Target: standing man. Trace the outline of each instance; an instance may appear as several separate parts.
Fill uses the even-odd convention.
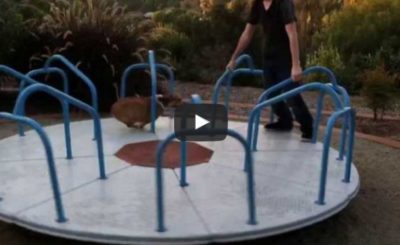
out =
[[[264,71],[265,87],[268,88],[278,83],[291,77],[295,81],[288,86],[283,90],[286,91],[291,90],[299,86],[299,82],[302,78],[302,70],[299,57],[299,46],[296,23],[296,18],[294,5],[292,0],[253,0],[250,12],[245,29],[240,38],[237,46],[227,66],[228,69],[234,69],[237,57],[247,48],[253,37],[257,24],[262,24],[265,36],[264,57]],[[302,138],[305,142],[312,139],[313,119],[301,95],[289,98],[287,102],[281,102],[273,105],[273,111],[278,117],[278,122],[265,125],[266,129],[281,131],[291,131],[293,127],[293,118],[289,107],[291,108],[296,120],[301,124]],[[270,96],[274,97],[278,95],[284,91],[282,91],[278,91]]]

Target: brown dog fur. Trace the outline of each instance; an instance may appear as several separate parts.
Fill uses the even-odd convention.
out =
[[[120,99],[112,106],[111,110],[111,114],[119,121],[125,124],[127,127],[143,129],[143,127],[151,122],[151,97],[128,97]],[[174,96],[159,96],[157,99],[157,111],[156,118],[163,114],[165,107],[174,107],[179,106],[182,102],[181,98]]]

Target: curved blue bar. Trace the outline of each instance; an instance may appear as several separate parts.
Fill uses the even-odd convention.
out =
[[[228,77],[226,85],[225,98],[225,106],[229,111],[229,105],[231,90],[232,84],[235,78],[242,75],[253,76],[261,76],[261,78],[264,74],[263,70],[256,69],[252,68],[251,69],[247,68],[241,68],[234,70],[231,76]]]
[[[197,94],[193,94],[191,97],[191,102],[194,104],[201,104],[203,103],[202,100],[201,96]]]
[[[236,67],[242,65],[240,64],[244,63],[246,64],[248,68],[253,69],[255,68],[253,60],[251,56],[247,54],[244,54],[240,56],[236,59],[235,63],[236,61]]]
[[[263,70],[255,69],[244,68],[240,68],[233,71],[227,70],[224,73],[218,80],[214,88],[212,99],[213,104],[217,104],[222,86],[225,85],[226,89],[225,96],[225,105],[228,110],[229,108],[229,102],[232,83],[234,79],[238,76],[242,75],[255,76],[263,76]]]
[[[70,160],[74,157],[72,155],[71,138],[70,127],[70,123],[69,104],[64,101],[62,103],[61,101],[63,113],[64,126],[66,146],[66,158]],[[26,76],[33,78],[33,77],[41,75],[54,74],[56,74],[60,76],[62,80],[63,84],[63,90],[65,94],[69,94],[69,81],[67,76],[65,72],[61,69],[53,67],[47,69],[43,69],[45,68],[33,70],[27,73]],[[20,90],[18,91],[22,91],[26,86],[26,84],[24,80],[22,80],[20,84]],[[23,128],[19,126],[20,134],[21,135],[23,135]],[[16,110],[16,108],[14,108],[14,113]]]
[[[94,126],[95,136],[97,140],[97,148],[98,152],[99,164],[100,179],[106,179],[103,148],[102,136],[101,127],[100,117],[97,111],[93,108],[85,103],[78,100],[51,87],[46,85],[38,84],[34,84],[23,90],[20,94],[17,100],[16,105],[16,113],[19,115],[24,115],[25,113],[26,102],[29,96],[37,92],[44,92],[56,98],[61,102],[63,101],[69,104],[71,104],[84,110],[88,112],[92,117],[94,122]]]
[[[23,81],[30,84],[37,84],[41,83],[37,81],[28,76],[25,75],[9,67],[4,65],[0,65],[0,72],[2,72],[6,74],[15,78],[20,81]],[[19,134],[20,136],[24,136],[23,126],[22,128],[21,124],[18,128],[19,128]],[[14,112],[13,110],[14,114],[16,110],[16,107],[14,107]]]
[[[356,125],[356,112],[353,108],[350,113],[349,112],[347,116],[349,119],[349,134],[347,150],[346,163],[344,180],[342,180],[346,183],[350,183],[351,173],[351,167],[353,159],[353,153],[355,137]]]
[[[91,95],[93,108],[98,112],[98,97],[97,90],[94,84],[90,78],[88,77],[73,64],[67,59],[64,56],[57,54],[46,60],[45,64],[44,69],[49,69],[52,63],[56,61],[62,62],[65,66],[83,81],[89,88]],[[94,141],[98,138],[94,137]],[[94,131],[94,135],[96,134]]]
[[[232,75],[232,71],[231,71],[227,69],[223,74],[217,81],[215,86],[214,86],[212,98],[212,102],[213,104],[217,104],[218,103],[218,99],[220,92],[220,90],[223,84],[227,81],[228,77]]]
[[[337,79],[335,75],[332,70],[329,69],[325,67],[321,66],[314,66],[306,69],[303,73],[306,76],[315,73],[321,73],[327,75],[330,83],[332,83],[332,84],[336,91],[338,84]]]
[[[350,99],[346,90],[342,86],[338,86],[337,79],[334,73],[329,69],[325,67],[319,66],[315,66],[305,69],[302,75],[306,76],[315,73],[321,73],[327,75],[331,84],[337,93],[343,95],[344,99],[344,105],[350,104]],[[263,93],[259,96],[258,103],[266,100],[272,93],[284,89],[288,85],[294,81],[290,78],[287,79],[268,89]],[[317,109],[316,120],[314,121],[313,134],[313,142],[316,143],[318,135],[318,130],[322,114],[324,96],[320,94],[317,104]],[[274,122],[274,115],[271,109],[270,116],[270,122]],[[256,120],[256,125],[259,125],[260,121],[260,116],[259,114]],[[256,131],[258,134],[258,127],[256,127]]]
[[[325,93],[330,95],[334,102],[337,109],[342,109],[343,105],[338,95],[332,87],[325,84],[321,83],[314,82],[314,83],[305,84],[297,88],[270,99],[259,104],[253,109],[250,115],[249,119],[248,132],[248,136],[247,140],[250,142],[252,150],[256,149],[257,140],[258,136],[258,130],[253,131],[253,127],[258,128],[259,124],[255,124],[256,121],[260,114],[262,109],[275,103],[285,100],[290,97],[300,94],[306,91],[314,90],[318,90]]]
[[[38,84],[39,82],[17,71],[9,67],[4,65],[0,65],[0,72],[2,72],[8,75],[16,78],[17,80],[24,81],[30,84]]]
[[[175,94],[176,82],[174,73],[171,68],[170,66],[163,64],[156,64],[157,71],[162,71],[167,74],[168,85],[169,93],[173,95]]]
[[[62,223],[67,221],[64,210],[61,196],[60,191],[59,183],[52,149],[50,141],[47,135],[44,131],[42,127],[35,121],[29,118],[15,115],[8,113],[0,113],[0,118],[15,121],[19,123],[28,125],[36,131],[40,138],[45,149],[47,160],[50,179],[56,211],[57,217],[57,222]]]
[[[318,139],[318,132],[322,116],[322,111],[324,107],[325,98],[325,94],[324,93],[320,93],[318,98],[316,110],[316,115],[314,120],[313,131],[312,141],[315,145],[317,143]]]
[[[240,68],[233,71],[233,75],[232,79],[240,75],[248,75],[259,76],[263,76],[264,74],[263,70],[259,69]]]
[[[343,119],[342,129],[340,142],[339,149],[339,155],[338,160],[342,161],[346,152],[345,151],[347,135],[348,125],[350,124],[348,114],[346,114]],[[340,86],[338,86],[338,89],[340,94],[343,98],[344,106],[347,107],[351,107],[351,104],[350,97],[347,91],[344,87]]]
[[[52,74],[56,74],[60,76],[62,80],[63,84],[63,89],[64,93],[69,94],[69,82],[68,78],[66,74],[62,69],[54,67],[49,67],[51,68],[44,68],[32,70],[30,72],[26,73],[26,76],[33,78],[37,76],[44,75]],[[26,82],[25,80],[21,80],[20,85],[20,91],[22,91],[26,86]]]
[[[143,63],[141,64],[136,64],[132,65],[125,69],[125,70],[122,76],[120,87],[120,98],[122,98],[126,97],[126,85],[129,75],[135,71],[150,69],[149,64],[145,64]]]
[[[126,85],[129,77],[133,72],[137,71],[146,70],[150,70],[150,65],[146,63],[142,63],[140,64],[134,64],[125,69],[125,70],[122,77],[120,85],[120,98],[122,98],[126,97]],[[175,77],[171,67],[168,66],[164,64],[156,64],[157,72],[160,71],[165,72],[163,73],[167,74],[169,93],[171,94],[175,94],[175,90],[176,84]]]
[[[269,88],[260,95],[258,99],[257,104],[258,104],[266,100],[270,95],[272,93],[279,90],[283,90],[286,86],[293,82],[294,81],[290,78],[289,78]]]
[[[237,69],[232,71],[227,69],[223,74],[217,81],[215,86],[214,87],[212,98],[212,102],[213,104],[217,104],[218,102],[218,98],[220,94],[220,90],[223,84],[228,81],[229,85],[229,88],[227,85],[227,88],[225,98],[225,105],[228,109],[230,89],[231,83],[233,79],[231,73],[237,70],[242,70],[243,74],[252,75],[257,75],[257,74],[259,70],[255,71],[254,70],[255,68],[253,60],[250,55],[244,54],[239,57],[235,60],[236,67],[239,66],[243,63],[244,63],[248,66],[247,70],[246,68]],[[248,72],[243,72],[243,70],[247,71]],[[237,74],[236,75],[240,74],[240,72]]]
[[[327,174],[329,159],[330,144],[332,135],[333,128],[336,122],[339,118],[351,113],[353,116],[353,111],[349,106],[343,109],[332,114],[333,115],[329,118],[325,132],[324,143],[323,153],[321,163],[320,186],[319,184],[318,200],[315,202],[320,205],[325,205],[325,195],[327,178]],[[352,157],[348,157],[348,160],[346,164],[345,175],[346,180],[350,181],[350,173]],[[351,127],[351,139],[349,147],[353,147],[354,137],[354,123]]]
[[[162,142],[158,145],[157,152],[156,183],[157,195],[156,199],[157,205],[157,232],[166,232],[164,210],[164,196],[163,185],[162,162],[162,157],[165,150],[168,144],[176,138],[176,133],[172,133]],[[227,134],[232,137],[237,139],[243,146],[245,148],[246,156],[245,162],[248,167],[246,174],[247,174],[248,207],[249,217],[248,224],[253,225],[257,224],[256,217],[255,193],[254,186],[253,165],[253,161],[251,151],[249,145],[243,137],[238,133],[232,130],[228,129]],[[177,133],[193,132],[193,130],[185,130]],[[213,132],[217,132],[219,130],[210,130]]]
[[[311,67],[304,70],[303,74],[304,76],[309,75],[315,73],[321,73],[326,74],[329,78],[330,83],[331,83],[336,91],[338,88],[336,76],[334,74],[330,69],[324,67],[318,66],[314,66],[316,67]],[[260,95],[259,100],[258,98],[258,103],[260,103],[268,98],[270,94],[276,91],[281,90],[287,86],[289,84],[293,82],[292,78],[289,78],[268,89]]]
[[[56,54],[49,58],[45,63],[44,69],[49,69],[52,63],[56,61],[62,62],[62,63],[76,75],[88,86],[91,94],[92,100],[92,105],[95,110],[98,111],[98,97],[96,88],[94,84],[90,78],[88,77],[73,64],[67,59],[64,56]]]
[[[324,106],[324,98],[325,94],[321,93],[318,99],[316,113],[316,117],[314,121],[313,132],[313,142],[315,143],[317,142],[318,132],[319,127],[322,115],[322,111]],[[345,152],[344,151],[346,142],[347,134],[347,113],[344,117],[344,122],[342,128],[340,143],[339,150],[339,155],[338,160],[343,160]],[[345,88],[341,86],[337,86],[335,90],[342,98],[343,100],[343,105],[346,107],[351,107],[351,103],[349,94]],[[334,86],[331,84],[326,84],[329,85]]]
[[[151,76],[151,102],[151,132],[155,133],[155,125],[157,110],[157,71],[155,57],[154,51],[150,50],[149,53],[149,60]]]

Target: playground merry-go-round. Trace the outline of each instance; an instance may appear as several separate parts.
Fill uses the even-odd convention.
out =
[[[229,121],[228,138],[220,142],[188,142],[176,140],[172,117],[163,116],[155,120],[157,72],[163,71],[169,76],[170,92],[174,93],[175,79],[170,67],[155,62],[154,53],[149,51],[149,64],[133,65],[127,69],[122,78],[120,96],[125,97],[127,76],[134,71],[146,69],[151,71],[152,93],[152,123],[143,130],[129,128],[112,118],[100,118],[97,106],[98,101],[95,87],[88,77],[62,56],[56,55],[47,60],[45,68],[22,74],[6,66],[0,66],[0,71],[21,80],[21,89],[13,113],[0,113],[0,119],[15,121],[20,134],[0,140],[0,219],[41,233],[78,240],[120,244],[193,244],[215,242],[240,241],[276,235],[314,224],[328,218],[344,209],[356,195],[359,189],[360,179],[356,168],[352,162],[355,114],[346,90],[337,84],[334,74],[328,68],[314,67],[305,70],[305,74],[324,73],[331,79],[330,83],[311,82],[273,98],[268,95],[293,81],[289,79],[265,91],[249,114],[248,122]],[[313,143],[303,143],[296,133],[280,133],[265,131],[260,124],[260,111],[273,104],[309,90],[320,92],[314,128]],[[58,125],[43,127],[36,121],[25,116],[25,108],[28,97],[38,92],[44,92],[58,99],[62,106],[64,122]],[[236,62],[247,67],[223,73],[215,86],[213,102],[217,104],[221,93],[225,91],[225,104],[229,105],[229,95],[232,82],[237,75],[262,76],[262,71],[255,68],[250,57],[244,54]],[[68,78],[63,70],[52,66],[53,61],[61,62],[87,85],[92,94],[92,104],[87,104],[69,95]],[[335,106],[335,112],[329,117],[322,143],[317,140],[324,100],[329,95]],[[65,89],[61,92],[34,79],[38,74],[59,73]],[[71,122],[69,113],[71,105],[87,112],[93,119]],[[334,150],[330,145],[334,126],[338,121],[342,124],[339,151]],[[201,103],[200,96],[193,96],[190,103]],[[129,159],[120,156],[122,151],[129,155]],[[33,129],[25,132],[28,127]]]

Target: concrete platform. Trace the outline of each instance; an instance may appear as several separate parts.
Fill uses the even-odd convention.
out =
[[[63,125],[47,127],[46,130],[52,142],[68,222],[60,224],[55,221],[55,211],[49,181],[44,151],[35,132],[29,131],[25,137],[14,136],[0,141],[0,195],[3,199],[0,203],[0,219],[39,232],[56,236],[86,241],[123,244],[193,244],[215,242],[238,241],[274,235],[301,228],[326,219],[345,208],[358,192],[360,180],[356,169],[353,165],[351,184],[343,184],[344,163],[336,160],[337,152],[331,149],[326,197],[326,206],[315,205],[318,189],[322,144],[300,143],[300,136],[293,133],[271,133],[260,129],[259,150],[254,155],[257,215],[258,225],[252,226],[247,224],[246,176],[243,171],[244,151],[234,139],[228,138],[222,142],[206,142],[200,144],[215,151],[209,163],[188,167],[187,175],[189,186],[185,188],[179,187],[179,170],[164,169],[166,224],[168,231],[162,234],[156,231],[155,169],[130,165],[115,157],[115,153],[125,144],[162,139],[173,130],[173,122],[168,118],[160,118],[157,122],[158,131],[156,135],[127,128],[113,119],[102,119],[104,147],[108,180],[98,180],[98,171],[96,146],[92,139],[92,121],[75,122],[71,124],[74,160],[65,160]],[[245,136],[247,124],[231,121],[229,126]]]

